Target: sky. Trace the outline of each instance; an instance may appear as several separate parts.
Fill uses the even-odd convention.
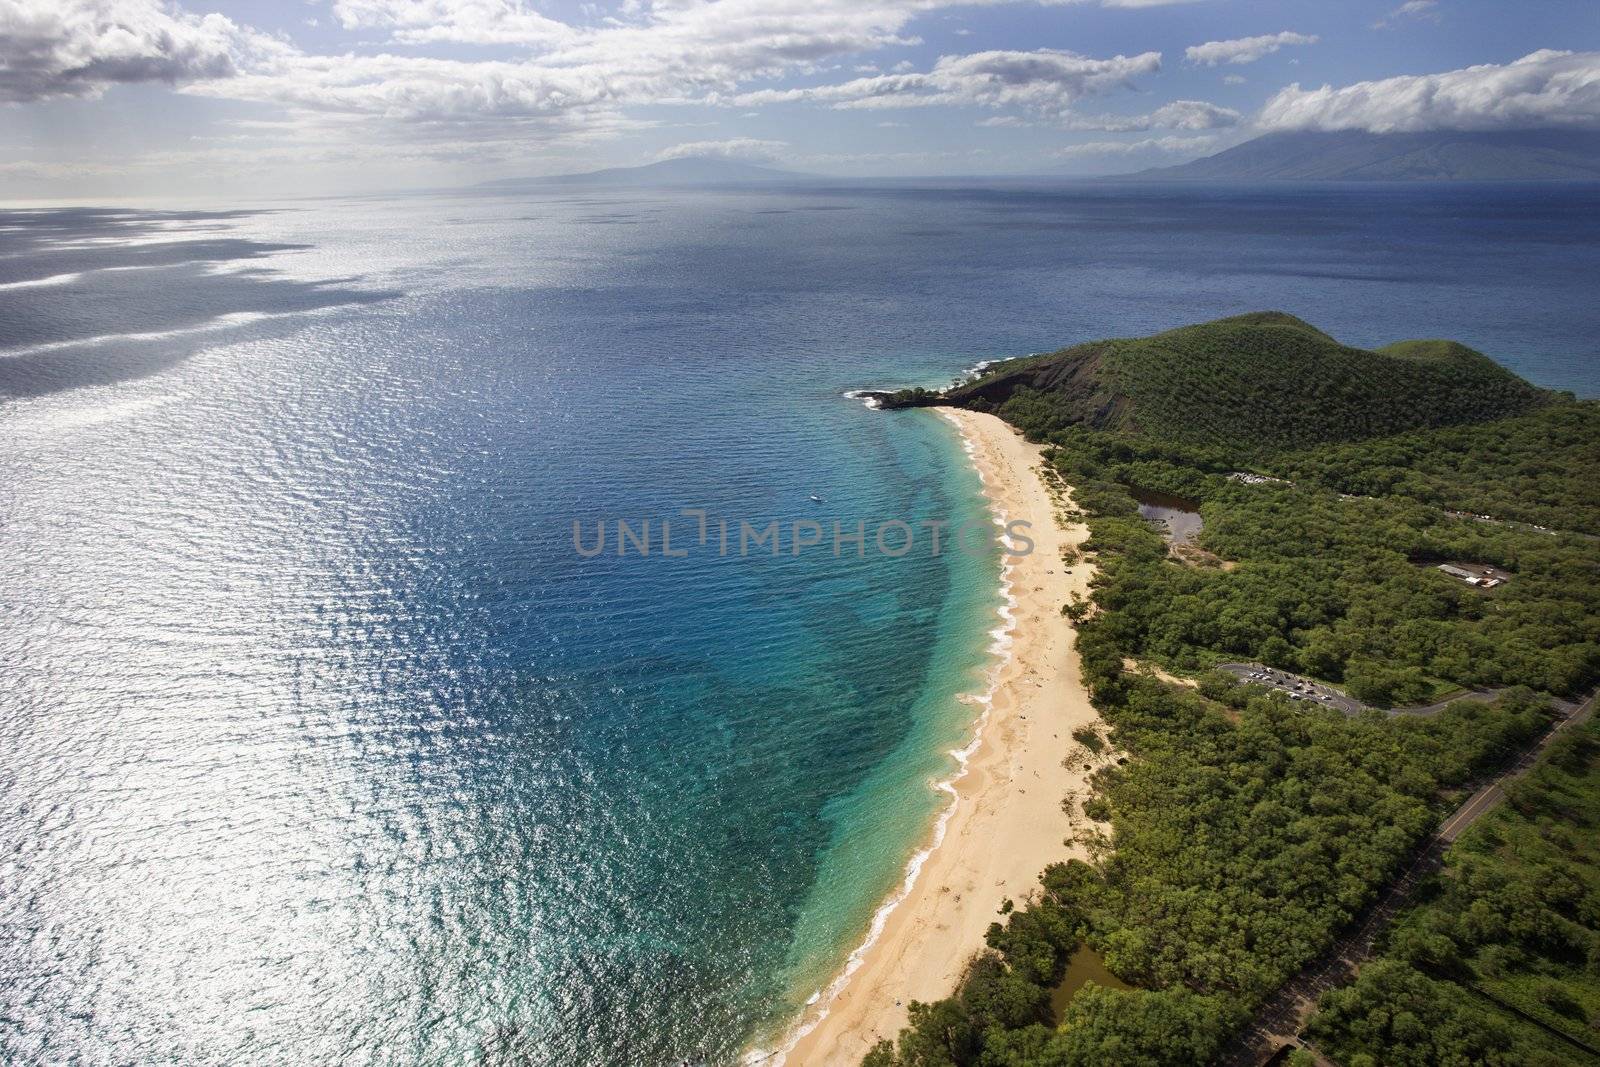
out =
[[[302,195],[437,186],[646,163],[682,155],[721,155],[809,173],[851,176],[1106,174],[1187,161],[1275,130],[1600,128],[1600,1],[1588,0],[982,0],[307,0],[0,0],[0,197]]]

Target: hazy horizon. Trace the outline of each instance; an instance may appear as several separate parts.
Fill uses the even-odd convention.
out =
[[[467,185],[504,178],[575,173],[689,156],[729,157],[832,178],[1098,177],[1181,163],[1277,130],[1340,129],[1376,131],[1578,129],[1600,128],[1600,22],[1577,0],[1514,11],[1480,0],[1368,0],[1332,9],[1303,0],[1247,8],[1214,0],[1070,0],[952,4],[939,0],[630,0],[609,4],[507,0],[336,0],[277,6],[253,0],[71,0],[0,0],[0,199],[231,198],[341,194]]]

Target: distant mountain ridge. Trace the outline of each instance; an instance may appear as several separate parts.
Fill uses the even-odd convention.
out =
[[[1146,181],[1217,180],[1261,181],[1546,180],[1600,180],[1600,131],[1570,130],[1531,130],[1523,131],[1443,131],[1377,134],[1360,131],[1270,133],[1208,157],[1180,165],[1143,171],[1126,177]]]
[[[475,189],[500,190],[558,185],[615,186],[659,186],[753,184],[803,181],[807,175],[742,161],[708,156],[686,156],[635,167],[612,168],[573,174],[503,179],[478,184]]]
[[[1449,341],[1404,341],[1371,351],[1347,346],[1291,314],[1269,311],[1226,318],[1141,338],[1094,341],[1044,355],[1000,363],[981,377],[941,392],[913,390],[878,395],[884,407],[954,406],[998,413],[1017,425],[1043,434],[1079,424],[1094,429],[1135,432],[1192,446],[1273,450],[1372,438],[1412,430],[1484,421],[1525,413],[1550,403],[1557,395],[1538,388],[1471,348]]]

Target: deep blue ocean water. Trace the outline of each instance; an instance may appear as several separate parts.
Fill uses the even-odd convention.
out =
[[[0,930],[0,1063],[660,1064],[703,1049],[718,1063],[771,1036],[855,945],[941,803],[932,787],[969,733],[998,602],[994,561],[960,554],[716,556],[674,526],[684,559],[578,555],[570,523],[671,518],[687,507],[738,520],[981,520],[979,488],[948,425],[926,413],[876,413],[841,394],[869,384],[937,384],[977,361],[1269,307],[1291,311],[1355,345],[1446,335],[1480,348],[1540,384],[1600,396],[1600,191],[1593,187],[912,189],[438,196],[250,205],[228,210],[72,209],[0,212]]]

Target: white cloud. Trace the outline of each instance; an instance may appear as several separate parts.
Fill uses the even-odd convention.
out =
[[[1260,59],[1288,45],[1307,45],[1315,43],[1320,39],[1315,35],[1306,35],[1288,31],[1277,33],[1230,40],[1212,41],[1186,48],[1185,58],[1192,63],[1213,66],[1223,63],[1246,64]]]
[[[519,0],[335,0],[332,12],[345,29],[388,29],[395,41],[410,44],[450,42],[484,45],[508,44],[546,46],[571,41],[579,33],[573,27],[530,10]]]
[[[614,108],[625,99],[625,87],[606,80],[602,72],[582,69],[549,70],[522,63],[495,61],[472,62],[388,55],[313,56],[296,53],[251,73],[188,87],[191,93],[282,104],[302,111],[436,122],[552,118]]]
[[[952,0],[645,0],[624,7],[625,16],[596,27],[566,27],[529,9],[519,0],[337,0],[336,14],[347,27],[387,28],[398,43],[523,44],[534,53],[522,59],[448,59],[410,54],[319,56],[290,51],[231,79],[193,86],[189,92],[279,104],[307,113],[357,115],[434,123],[521,122],[566,129],[637,104],[734,103],[744,106],[809,97],[861,108],[956,102],[1056,105],[1159,67],[1159,53],[1100,61],[1058,52],[990,52],[942,58],[932,72],[876,75],[826,89],[735,94],[747,84],[808,70],[847,55],[914,43],[903,30],[916,14],[952,5]]]
[[[1559,126],[1600,127],[1600,52],[1579,53],[1542,50],[1505,65],[1481,65],[1437,74],[1399,77],[1357,83],[1338,89],[1328,86],[1307,90],[1295,83],[1280,91],[1265,105],[1258,121],[1266,129],[1366,130],[1372,132],[1407,132],[1440,129],[1485,130]]]
[[[1136,141],[1112,141],[1090,142],[1067,146],[1054,150],[1051,155],[1066,158],[1089,156],[1126,155],[1147,152],[1184,153],[1198,153],[1217,144],[1214,137],[1187,137],[1167,136],[1159,138],[1149,138]]]
[[[391,42],[408,48],[433,44],[514,46],[528,53],[516,58],[471,59],[405,54],[311,55],[217,15],[195,15],[156,0],[0,0],[0,100],[16,102],[62,95],[93,95],[111,83],[133,81],[204,82],[194,92],[282,104],[307,111],[441,121],[550,116],[638,104],[684,101],[737,91],[750,83],[816,67],[828,60],[916,42],[904,28],[921,13],[956,5],[949,0],[629,0],[619,16],[589,26],[569,25],[533,9],[528,0],[336,0],[331,11],[345,30],[385,30]]]
[[[1062,124],[1069,129],[1126,132],[1165,128],[1192,130],[1214,129],[1236,126],[1244,119],[1239,111],[1203,101],[1177,100],[1162,106],[1147,114],[1132,116],[1068,116]]]
[[[929,72],[882,75],[811,88],[755,91],[738,96],[732,102],[741,106],[804,101],[825,103],[837,108],[896,108],[941,105],[1013,106],[1061,110],[1084,96],[1132,86],[1134,77],[1160,70],[1160,52],[1097,59],[1063,51],[1041,50],[1033,51],[991,51],[939,58]]]
[[[568,61],[582,54],[643,57],[661,45],[685,44],[708,49],[712,64],[732,58],[728,46],[750,58],[765,51],[770,59],[782,56],[782,63],[811,62],[891,45],[916,43],[899,32],[917,15],[955,6],[996,6],[1029,0],[625,0],[619,16],[606,18],[600,28],[579,28],[538,13],[527,0],[334,0],[333,12],[346,29],[386,29],[392,42],[407,44],[446,42],[480,45],[525,45],[539,50],[572,48]],[[1104,7],[1145,7],[1190,2],[1194,0],[1098,0]],[[1094,0],[1031,0],[1046,5],[1074,5]],[[961,36],[972,32],[964,28],[953,31]]]
[[[1237,125],[1243,118],[1238,111],[1204,101],[1178,100],[1161,107],[1152,113],[1152,126],[1192,130],[1219,128]]]
[[[790,145],[782,141],[746,138],[679,143],[663,151],[656,158],[664,160],[693,157],[709,157],[758,163],[772,162],[781,156]]]
[[[1373,28],[1381,29],[1392,25],[1399,21],[1410,19],[1425,19],[1438,22],[1437,0],[1406,0],[1387,15],[1374,23]]]
[[[147,0],[0,0],[0,102],[20,103],[55,97],[94,96],[115,83],[156,82],[176,83],[229,77],[258,57],[283,50],[282,43],[216,14],[197,16]]]
[[[636,116],[634,108],[676,104],[758,104],[802,99],[849,110],[949,105],[1005,110],[1044,126],[1068,123],[1076,102],[1125,88],[1162,67],[1159,52],[1098,58],[1049,49],[945,55],[927,67],[892,51],[918,44],[915,20],[935,11],[1010,3],[1090,4],[1093,0],[630,0],[608,10],[585,8],[566,22],[546,0],[337,0],[287,19],[298,29],[309,14],[322,24],[316,40],[340,30],[353,42],[343,54],[316,54],[217,14],[194,13],[173,0],[0,0],[0,104],[98,94],[116,83],[158,81],[191,95],[271,105],[274,130],[255,144],[263,160],[402,164],[406,161],[538,163],[660,122]],[[1135,118],[1117,118],[1115,129],[1207,129],[1237,122],[1236,112],[1182,100]],[[877,59],[869,75],[818,88],[751,91],[782,78],[819,79]],[[777,152],[779,142],[698,142],[694,152]],[[1104,7],[1155,7],[1179,0],[1098,0]],[[226,165],[251,169],[243,147]],[[185,0],[196,8],[216,0]]]

